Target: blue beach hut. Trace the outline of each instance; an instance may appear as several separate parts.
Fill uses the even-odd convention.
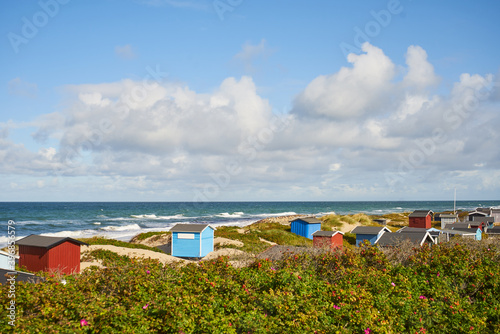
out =
[[[373,246],[379,238],[386,232],[391,233],[391,232],[387,227],[365,226],[358,226],[351,231],[351,233],[356,234],[356,247],[365,240],[369,241]]]
[[[169,230],[172,232],[171,252],[172,256],[181,257],[191,257],[200,258],[205,256],[214,250],[214,228],[207,224],[177,224]]]
[[[313,240],[313,233],[321,230],[321,221],[313,217],[308,217],[306,218],[297,218],[291,222],[291,232],[296,234],[307,238]]]

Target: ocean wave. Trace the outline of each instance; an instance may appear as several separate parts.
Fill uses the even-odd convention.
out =
[[[44,236],[59,237],[81,238],[92,236],[96,234],[96,230],[90,230],[86,229],[87,230],[62,231],[53,233],[41,233],[40,235]]]
[[[97,225],[101,225],[101,222],[95,222],[92,224]]]
[[[279,213],[271,213],[257,214],[252,216],[259,217],[273,217],[286,216],[297,215],[297,213],[295,212],[283,212]]]
[[[129,224],[131,225],[117,226],[109,226],[101,228],[100,230],[107,231],[124,231],[141,230],[141,227],[137,224]]]
[[[229,212],[225,212],[216,215],[217,217],[228,218],[238,218],[243,216],[244,214],[244,212],[235,212],[231,214],[227,213]]]
[[[336,212],[335,211],[332,211],[328,212],[320,212],[314,215],[317,216],[321,216],[332,215],[336,215]]]
[[[145,219],[162,220],[179,219],[183,219],[188,218],[183,215],[184,214],[179,214],[168,216],[158,216],[154,214],[144,214],[140,215],[131,215],[132,218],[141,219]]]

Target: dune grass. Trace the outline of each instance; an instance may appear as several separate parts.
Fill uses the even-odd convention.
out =
[[[99,237],[94,237],[90,238],[83,238],[77,239],[90,245],[111,245],[119,247],[131,248],[136,249],[142,249],[149,250],[161,253],[163,253],[162,251],[157,248],[139,244],[135,244],[118,240]]]

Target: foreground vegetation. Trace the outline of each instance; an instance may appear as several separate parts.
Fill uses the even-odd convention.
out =
[[[226,259],[183,265],[164,266],[156,261],[131,259],[104,253],[99,255],[106,260],[107,269],[92,268],[79,275],[65,276],[43,274],[48,278],[47,283],[33,284],[16,283],[16,327],[7,325],[6,301],[0,312],[0,332],[36,333],[150,333],[370,333],[500,333],[500,267],[497,263],[500,258],[500,247],[491,239],[480,242],[462,241],[438,245],[432,248],[407,249],[406,253],[399,250],[385,253],[374,247],[365,247],[340,253],[326,253],[318,256],[292,255],[281,261],[273,262],[267,260],[255,261],[251,266],[238,269],[232,267]],[[0,286],[2,297],[7,295],[9,286]],[[60,283],[63,277],[67,284]]]

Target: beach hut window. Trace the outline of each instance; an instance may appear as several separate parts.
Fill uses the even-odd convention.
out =
[[[178,239],[195,239],[195,235],[192,233],[178,233]]]

